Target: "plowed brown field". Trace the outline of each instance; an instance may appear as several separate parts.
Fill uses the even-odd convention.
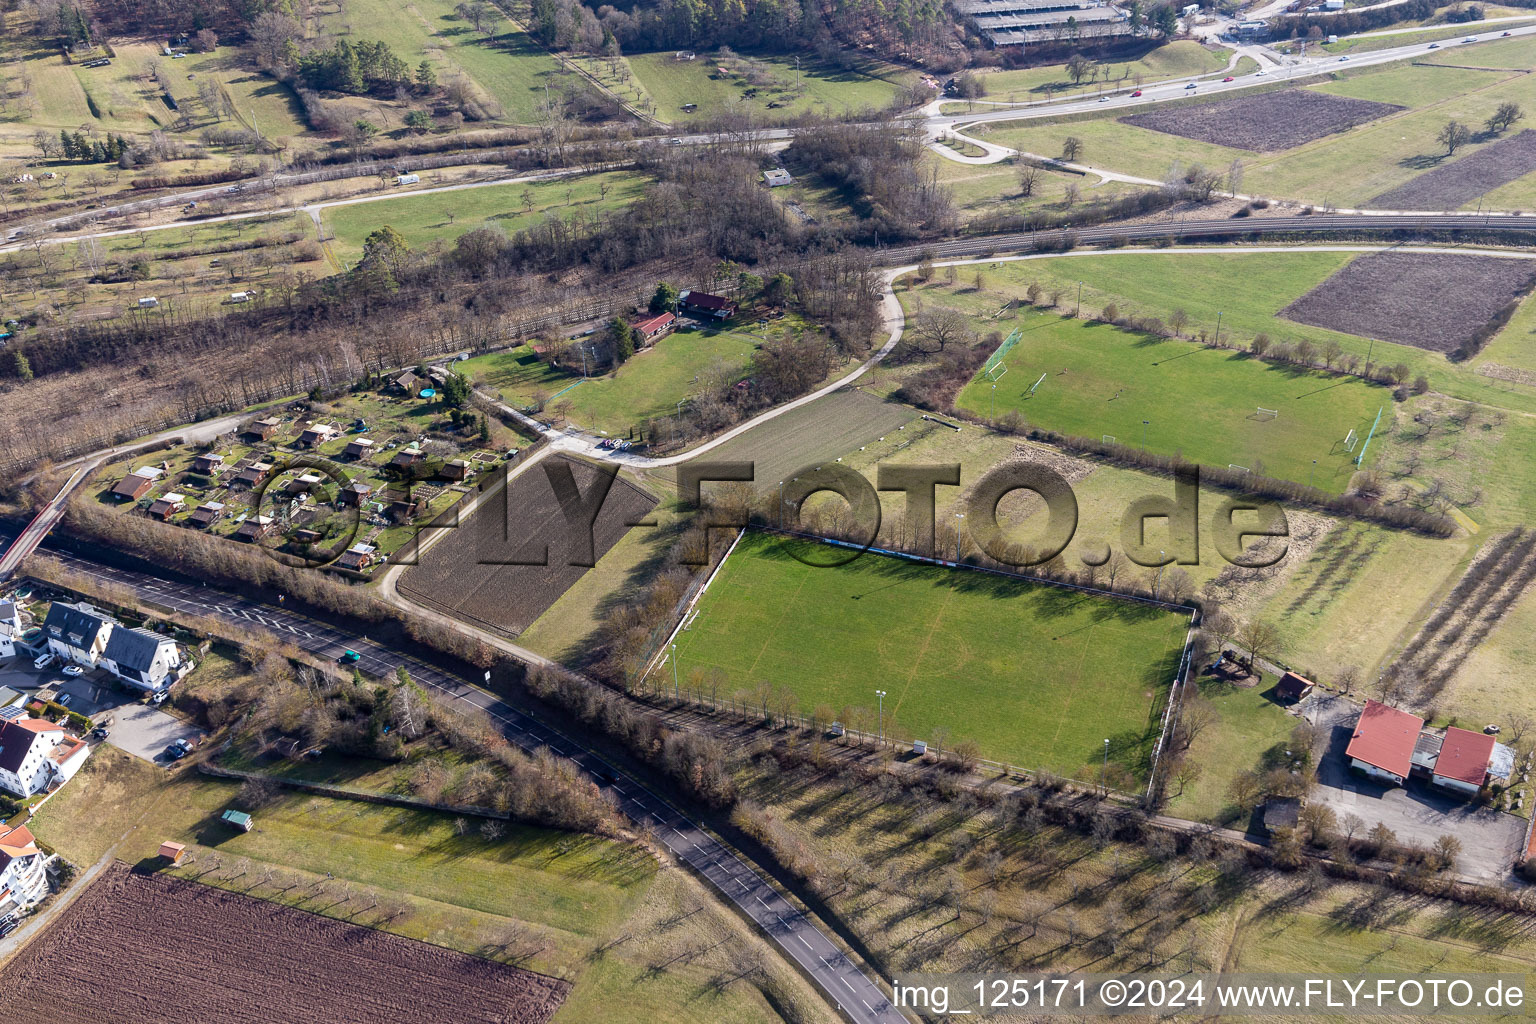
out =
[[[4,1019],[62,1024],[165,1024],[170,1021],[270,1024],[354,1024],[377,1021],[404,1024],[541,1024],[548,1021],[568,993],[568,983],[450,950],[165,875],[137,874],[121,863],[112,865],[0,974],[6,992]]]

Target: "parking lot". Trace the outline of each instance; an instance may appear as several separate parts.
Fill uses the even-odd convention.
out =
[[[139,700],[139,695],[116,686],[111,674],[103,670],[93,670],[73,678],[65,676],[57,664],[40,671],[33,667],[34,655],[29,652],[0,662],[0,685],[16,690],[29,697],[42,687],[51,686],[61,695],[68,695],[68,709],[101,722],[107,713],[113,717],[108,741],[129,753],[157,763],[165,763],[164,749],[176,739],[196,740],[201,730]]]
[[[1326,729],[1325,749],[1318,762],[1318,784],[1308,801],[1328,805],[1342,821],[1347,814],[1360,817],[1368,828],[1380,822],[1393,830],[1400,842],[1430,846],[1442,835],[1452,835],[1462,844],[1456,872],[1483,882],[1502,884],[1510,879],[1526,827],[1526,819],[1474,805],[1413,778],[1403,787],[1380,785],[1351,771],[1344,753],[1352,735],[1357,707],[1342,699],[1326,698],[1308,707],[1308,717]]]

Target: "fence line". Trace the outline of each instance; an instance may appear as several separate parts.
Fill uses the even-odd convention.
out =
[[[710,573],[705,577],[696,576],[677,603],[669,616],[662,620],[663,625],[676,617],[676,622],[665,642],[652,649],[646,660],[646,667],[637,682],[642,684],[660,663],[660,656],[681,630],[689,614],[715,577],[719,573],[745,533],[745,529],[740,529],[728,548]],[[652,637],[659,633],[662,627],[658,626],[652,633]],[[647,638],[647,644],[651,644],[651,638]]]

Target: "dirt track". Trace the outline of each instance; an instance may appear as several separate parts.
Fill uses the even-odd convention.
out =
[[[568,992],[567,983],[439,947],[168,876],[136,874],[121,862],[112,866],[0,974],[7,991],[3,1019],[64,1024],[165,1024],[170,1021],[266,1024],[355,1024],[388,1020],[389,1024],[541,1024],[549,1020]]]

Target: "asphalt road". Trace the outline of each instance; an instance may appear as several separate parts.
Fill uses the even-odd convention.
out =
[[[131,588],[141,600],[190,614],[218,616],[247,628],[263,628],[306,651],[333,660],[349,648],[361,655],[360,668],[374,676],[387,677],[404,665],[417,682],[434,688],[447,698],[475,706],[496,722],[507,739],[529,753],[543,746],[572,762],[598,785],[630,819],[651,828],[656,838],[749,916],[839,1007],[849,1019],[860,1024],[904,1024],[906,1018],[892,1007],[879,985],[847,959],[825,933],[780,894],[749,865],[656,794],[624,776],[611,764],[559,733],[468,682],[367,639],[357,637],[303,615],[285,609],[242,598],[216,588],[175,582],[150,575],[104,566],[60,551],[49,552],[73,569],[97,580]]]

